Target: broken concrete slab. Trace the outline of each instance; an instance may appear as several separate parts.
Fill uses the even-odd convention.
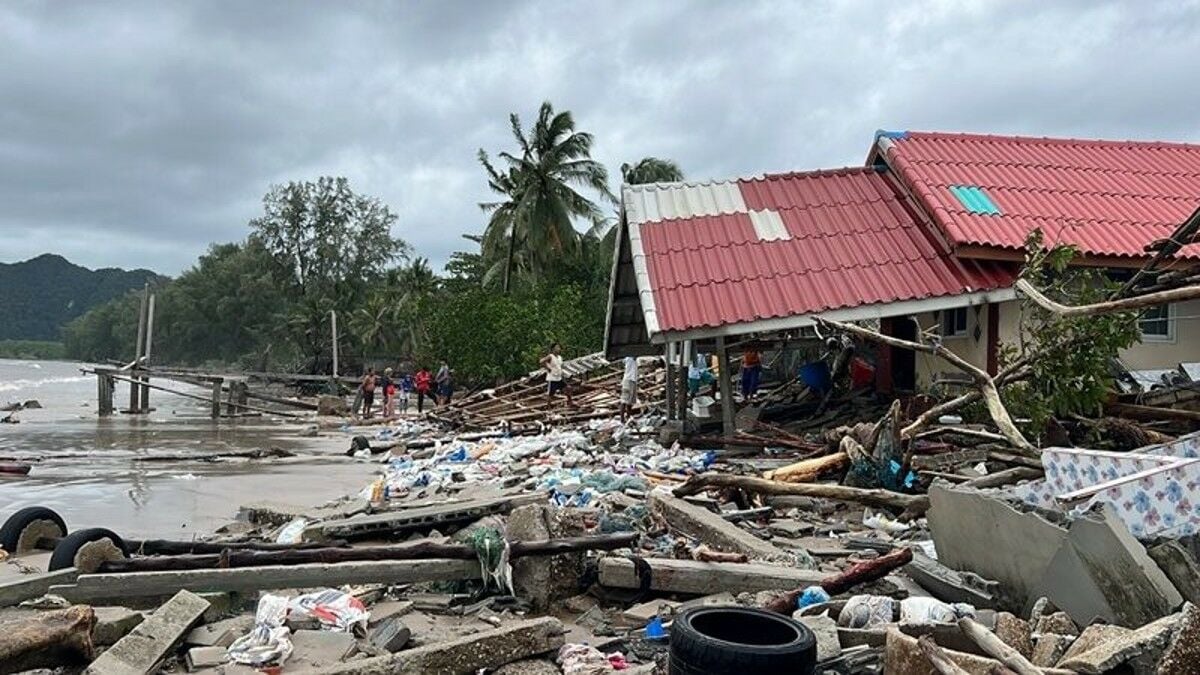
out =
[[[225,647],[221,646],[200,646],[189,649],[185,657],[185,662],[186,666],[189,671],[195,671],[202,668],[209,668],[218,666],[225,662],[227,658],[227,651]]]
[[[1100,675],[1121,666],[1128,666],[1136,673],[1154,673],[1156,664],[1171,641],[1179,624],[1180,614],[1173,614],[1159,619],[1137,629],[1120,638],[1103,642],[1088,650],[1059,662],[1058,668],[1077,671],[1089,675]]]
[[[409,600],[404,600],[400,601],[386,601],[375,604],[369,608],[370,616],[367,626],[373,626],[387,619],[395,617],[399,617],[411,611],[414,607],[414,602]]]
[[[1098,504],[1091,512],[1078,518],[1071,524],[1068,536],[1044,570],[1034,589],[1034,595],[1044,595],[1079,624],[1089,624],[1097,617],[1118,625],[1138,627],[1174,611],[1182,602],[1183,598],[1112,509],[1104,504]]]
[[[824,572],[764,564],[716,563],[660,558],[646,558],[650,571],[650,590],[701,595],[707,595],[718,589],[731,593],[753,592],[776,590],[789,590],[818,583],[829,575]],[[641,583],[633,561],[625,558],[605,557],[599,562],[599,579],[601,584],[613,588],[641,588]]]
[[[197,591],[204,590],[245,591],[317,587],[329,585],[380,583],[400,584],[428,581],[444,581],[481,578],[478,562],[466,560],[428,559],[421,560],[387,561],[191,570],[184,571],[81,575],[73,586],[54,586],[53,592],[75,602],[159,595],[178,589]]]
[[[718,515],[702,507],[665,493],[654,491],[649,496],[650,509],[664,519],[671,528],[718,550],[744,554],[753,559],[767,561],[789,560],[792,555],[753,535]],[[816,567],[808,557],[809,566]]]
[[[556,650],[562,646],[564,627],[558,619],[545,617],[515,623],[492,630],[427,646],[410,649],[388,656],[370,658],[321,669],[315,672],[324,675],[395,675],[425,673],[472,673],[484,669],[496,669],[513,662]]]
[[[161,662],[200,618],[209,606],[207,601],[186,590],[180,590],[174,597],[105,652],[91,664],[85,672],[88,675],[146,675],[155,672]]]
[[[554,662],[547,659],[524,659],[505,665],[495,671],[494,675],[561,675],[562,671]]]
[[[975,491],[954,489],[936,481],[928,491],[931,507],[927,514],[929,528],[941,563],[955,570],[968,570],[984,578],[999,581],[1014,606],[1023,606],[1036,597],[1033,588],[1067,538],[1067,530],[1036,513],[1026,512],[999,497]]]
[[[1040,616],[1034,629],[1038,633],[1054,633],[1074,637],[1078,636],[1079,632],[1077,625],[1066,612],[1060,611]]]
[[[1200,604],[1200,564],[1187,548],[1177,541],[1167,541],[1158,545],[1150,547],[1147,552],[1180,593],[1185,600],[1194,604]]]
[[[1028,622],[1008,612],[997,612],[995,619],[993,631],[999,639],[1018,651],[1021,655],[1028,659],[1032,656],[1033,650],[1032,631]]]
[[[294,650],[287,662],[288,666],[325,667],[339,664],[356,650],[357,642],[353,635],[344,632],[320,630],[301,630],[293,632],[291,638]]]
[[[1133,629],[1107,624],[1093,624],[1085,628],[1071,644],[1060,660],[1070,659],[1077,655],[1090,650],[1102,644],[1123,639],[1131,633]]]
[[[392,617],[372,628],[368,636],[369,643],[375,647],[390,653],[403,649],[409,642],[412,634],[411,630],[398,618]]]
[[[884,672],[888,675],[928,675],[933,669],[919,647],[917,638],[906,635],[895,626],[890,626],[886,632],[884,660]],[[950,661],[971,675],[990,675],[1000,665],[998,661],[979,655],[943,648],[944,653]]]
[[[675,601],[663,599],[655,599],[630,607],[621,614],[622,618],[634,625],[642,626],[659,615],[668,618],[676,614],[681,604]]]
[[[525,557],[514,560],[512,564],[513,590],[517,596],[529,600],[535,609],[545,609],[555,600],[561,600],[575,595],[582,591],[581,580],[585,575],[585,565],[586,555],[582,552],[573,552],[544,557]],[[514,508],[506,520],[506,534],[509,539],[515,541],[535,541],[582,534],[582,529],[563,520],[563,512],[543,504],[530,504]]]
[[[114,644],[130,632],[145,619],[143,613],[124,607],[93,607],[97,620],[93,632],[93,642],[98,646],[109,646]]]
[[[543,492],[510,495],[487,499],[480,499],[397,510],[326,521],[306,528],[303,535],[306,540],[317,541],[335,538],[355,539],[377,535],[391,536],[452,525],[470,523],[489,515],[507,513],[518,506],[547,502],[548,494]]]
[[[993,595],[997,582],[982,579],[970,572],[960,573],[919,552],[914,551],[912,560],[904,569],[906,574],[932,596],[942,601],[951,603],[962,602],[978,608],[990,608],[995,606],[995,599]]]
[[[232,618],[202,625],[189,632],[184,638],[183,643],[186,645],[206,647],[213,646],[228,647],[236,639],[249,631],[253,626],[254,621],[252,616],[245,616]]]
[[[825,662],[840,657],[842,649],[839,638],[837,622],[832,617],[822,616],[811,616],[795,617],[812,631],[816,639],[817,647],[817,662]]]
[[[1182,611],[1176,635],[1157,666],[1159,675],[1194,675],[1200,668],[1200,608],[1191,603],[1187,603]]]
[[[1028,659],[1036,666],[1044,668],[1052,667],[1060,661],[1075,639],[1071,636],[1049,633],[1043,633],[1038,635],[1032,652]]]
[[[16,580],[0,583],[0,607],[16,605],[24,601],[42,596],[48,593],[54,585],[73,583],[80,573],[73,567],[56,571],[23,576]]]

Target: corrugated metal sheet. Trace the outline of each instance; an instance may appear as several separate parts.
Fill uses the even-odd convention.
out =
[[[1174,143],[1101,141],[917,132],[889,137],[884,157],[943,230],[951,243],[1014,249],[1022,248],[1027,235],[1039,226],[1050,243],[1069,243],[1092,255],[1143,257],[1145,245],[1166,237],[1200,205],[1200,146]],[[951,185],[981,187],[999,209],[999,214],[974,213],[951,193]],[[1182,256],[1200,258],[1200,245],[1185,246]]]
[[[638,270],[638,289],[651,291],[649,332],[691,330],[793,316],[805,316],[836,309],[963,294],[1007,287],[1013,282],[1014,268],[1007,264],[957,260],[904,208],[890,178],[868,167],[831,171],[770,175],[761,178],[705,183],[640,186],[623,190],[633,260],[645,260],[645,271]]]

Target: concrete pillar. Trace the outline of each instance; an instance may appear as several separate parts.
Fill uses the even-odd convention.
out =
[[[667,343],[665,349],[664,355],[665,369],[665,403],[668,420],[674,420],[676,415],[675,400],[675,367],[673,363],[674,351],[673,343]]]
[[[990,303],[987,308],[987,327],[986,336],[987,372],[994,377],[998,372],[999,344],[999,323],[1000,303]]]
[[[678,375],[678,383],[679,389],[676,403],[679,420],[687,420],[687,411],[689,403],[688,382],[688,359],[690,350],[688,342],[682,341],[679,342]]]

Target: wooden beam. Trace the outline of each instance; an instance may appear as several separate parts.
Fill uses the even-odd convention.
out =
[[[722,427],[725,437],[732,437],[736,432],[735,415],[736,411],[733,396],[731,375],[732,371],[726,342],[724,337],[718,337],[716,342],[719,365],[719,384],[722,418]]]

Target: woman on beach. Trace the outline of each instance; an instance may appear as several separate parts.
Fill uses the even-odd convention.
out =
[[[390,367],[385,368],[383,376],[378,380],[377,385],[381,388],[383,395],[383,414],[385,419],[392,419],[394,416],[394,402],[396,391],[395,383],[392,379],[393,369]]]

